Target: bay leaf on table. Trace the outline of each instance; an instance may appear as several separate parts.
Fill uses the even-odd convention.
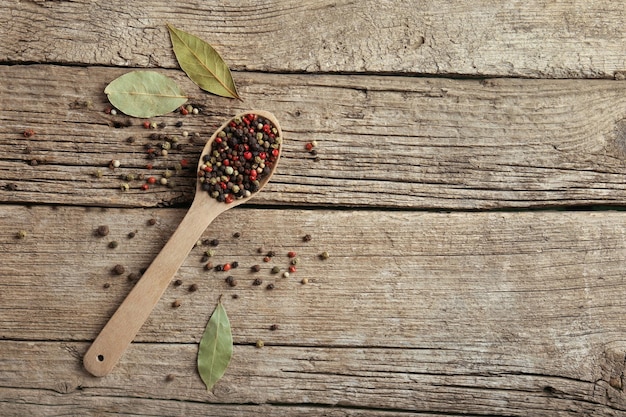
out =
[[[132,71],[117,78],[107,85],[104,91],[112,105],[127,115],[135,117],[146,118],[163,115],[172,111],[179,107],[187,101],[187,97],[178,85],[169,77],[153,71]]]
[[[225,310],[220,299],[215,309],[210,318],[200,342],[199,347],[197,361],[198,371],[208,390],[211,390],[216,383],[224,374],[230,362],[233,351],[233,341],[230,323]]]
[[[234,98],[240,98],[237,91],[230,69],[216,50],[208,43],[196,36],[183,31],[167,24],[171,39],[175,55],[180,66],[190,79],[201,88],[206,91],[220,96]]]

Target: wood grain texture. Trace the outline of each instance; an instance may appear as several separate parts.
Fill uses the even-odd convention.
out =
[[[463,0],[447,1],[365,1],[297,0],[257,2],[246,0],[231,1],[227,4],[197,0],[181,3],[142,0],[130,2],[114,0],[96,4],[86,1],[30,1],[14,2],[3,0],[0,4],[1,61],[15,63],[36,62],[134,67],[176,67],[165,26],[166,22],[198,35],[215,46],[232,69],[277,72],[382,72],[387,73],[533,77],[544,78],[611,78],[622,75],[626,68],[626,58],[624,54],[626,10],[619,1],[567,1],[535,0],[505,4],[492,0],[469,3]]]
[[[125,276],[112,276],[111,267],[120,262],[132,273],[149,263],[185,213],[178,209],[99,209],[5,206],[0,214],[0,244],[3,254],[0,289],[0,396],[12,409],[44,416],[70,406],[86,415],[98,415],[102,405],[112,402],[128,415],[147,405],[150,415],[216,415],[237,408],[236,416],[265,411],[273,414],[298,415],[305,411],[315,415],[376,415],[376,409],[393,412],[510,415],[618,415],[626,410],[623,382],[626,322],[623,318],[624,266],[626,255],[626,212],[439,213],[302,210],[234,209],[220,216],[203,238],[219,240],[213,263],[240,261],[240,267],[230,272],[239,282],[235,288],[224,284],[225,273],[205,271],[199,259],[205,247],[196,247],[177,275],[184,284],[169,289],[114,372],[101,380],[90,377],[81,367],[81,358],[93,338],[133,285]],[[220,293],[230,318],[236,346],[233,362],[213,393],[207,393],[194,370],[198,340]],[[268,273],[272,265],[287,266],[287,250],[299,252],[298,272],[287,280]],[[278,252],[275,260],[265,265],[256,250],[260,246]],[[251,284],[255,276],[277,285],[273,292]],[[105,238],[94,236],[94,230],[105,223],[111,231]],[[261,273],[251,274],[247,268],[256,262],[263,266]],[[323,249],[332,255],[324,262],[316,257]],[[121,244],[114,250],[106,246],[113,238]],[[15,238],[16,229],[27,231],[24,239]],[[253,347],[258,339],[265,340],[265,349]],[[301,241],[305,232],[313,236],[309,243]],[[145,224],[152,216],[158,220],[154,227]],[[170,307],[174,299],[182,301],[179,309]],[[200,286],[197,292],[187,290],[193,282]],[[171,383],[164,380],[169,373],[177,376]],[[127,232],[136,230],[136,238],[127,239]],[[298,282],[304,276],[310,280],[305,286]],[[240,238],[231,237],[234,231],[243,232]]]
[[[203,109],[201,115],[183,117],[175,114],[155,119],[168,125],[164,129],[144,130],[141,120],[103,114],[107,99],[102,92],[107,82],[126,72],[119,69],[42,66],[0,67],[0,77],[12,80],[0,86],[0,200],[6,202],[55,203],[126,207],[189,204],[193,195],[194,167],[205,141],[223,121],[246,109],[259,108],[274,111],[283,126],[286,141],[277,174],[255,201],[262,204],[462,209],[565,206],[597,204],[618,205],[626,204],[626,83],[613,81],[551,80],[458,80],[381,76],[297,75],[237,74],[244,103],[220,98],[197,91],[180,70],[165,71],[192,93],[191,102]],[[142,181],[130,181],[131,191],[125,194],[119,190],[126,174],[161,176],[167,167],[174,173],[176,164],[184,158],[191,168],[175,174],[173,188],[155,187],[147,193],[139,190]],[[150,142],[158,147],[162,141],[149,139],[153,133],[177,136],[183,149],[153,161],[146,160],[145,144]],[[318,163],[303,148],[310,140],[318,140]],[[113,171],[107,168],[112,158],[122,161],[122,168]],[[24,138],[22,132],[31,127],[37,132],[33,138]],[[172,126],[178,120],[185,121],[182,129]],[[155,165],[153,170],[145,169],[149,161]],[[126,142],[130,136],[137,138],[133,144]],[[190,131],[190,137],[181,137],[184,130]],[[118,127],[129,121],[132,127]],[[99,169],[102,179],[93,175]]]

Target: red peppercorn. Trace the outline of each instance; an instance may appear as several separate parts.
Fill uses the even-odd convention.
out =
[[[305,147],[307,151],[309,151],[313,149],[313,144],[310,142],[306,144]]]
[[[263,261],[267,263],[268,262],[270,262],[271,258],[268,256],[267,256],[263,258]]]
[[[227,263],[223,265],[222,270],[225,271],[229,271],[231,269],[231,265],[228,263]]]
[[[229,204],[233,202],[234,200],[234,196],[231,194],[227,194],[225,197],[225,203]]]
[[[296,271],[296,267],[294,265],[290,265],[292,266],[288,266],[290,267],[288,268],[290,273],[295,273]]]
[[[155,184],[156,182],[156,178],[152,176],[148,178],[147,181],[150,184]]]
[[[217,137],[215,140],[216,143],[221,144],[223,141],[221,137]]]
[[[222,165],[225,166],[229,166],[230,164],[230,163],[229,159],[225,159],[222,161]]]
[[[277,157],[278,157],[279,153],[279,150],[277,149],[273,149],[272,152],[272,156]]]
[[[153,164],[150,163],[146,165],[146,168],[149,170],[153,169]]]
[[[149,185],[147,184],[142,184],[141,187],[141,189],[145,191],[149,189]]]
[[[256,181],[257,175],[258,175],[256,170],[251,170],[249,176],[250,180],[254,181],[255,179]]]
[[[287,254],[289,258],[295,258],[296,256],[296,252],[292,251],[289,251],[288,254]]]
[[[24,137],[29,138],[35,135],[35,131],[32,129],[26,129],[23,133]]]
[[[181,167],[186,168],[188,165],[188,160],[186,159],[181,159],[180,162]]]
[[[245,152],[244,152],[243,156],[246,160],[250,160],[252,157],[253,156],[251,152],[247,151]]]
[[[220,188],[224,190],[227,189],[227,184],[224,182],[220,182]]]
[[[149,121],[145,121],[143,122],[143,126],[145,129],[149,129],[150,127],[150,123]]]
[[[184,115],[188,115],[189,111],[183,106],[181,106],[180,111],[181,114]]]
[[[264,160],[266,159],[267,155],[265,152],[260,152],[259,155],[260,158]]]

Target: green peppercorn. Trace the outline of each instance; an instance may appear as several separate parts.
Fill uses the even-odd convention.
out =
[[[110,243],[109,241],[108,247],[112,249],[113,249],[117,248],[119,244],[118,243],[117,241],[111,241]]]
[[[264,342],[261,340],[257,340],[255,346],[257,347],[255,348],[260,348],[264,347]]]
[[[328,259],[330,255],[329,254],[327,251],[322,252],[319,256],[320,258],[320,259],[324,260]]]
[[[271,270],[271,273],[276,274],[278,274],[280,272],[280,268],[278,266],[274,266]]]

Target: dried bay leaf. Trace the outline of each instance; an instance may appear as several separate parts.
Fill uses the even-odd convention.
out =
[[[206,42],[199,38],[167,24],[171,39],[175,55],[180,66],[192,81],[204,90],[220,96],[234,98],[239,98],[236,87],[229,68],[216,50]]]
[[[199,345],[197,364],[199,373],[208,390],[211,390],[215,384],[224,374],[228,366],[232,356],[233,350],[233,342],[230,323],[225,310],[220,299],[213,313],[210,318]]]
[[[172,111],[179,107],[187,101],[187,96],[173,80],[168,77],[153,71],[133,71],[120,76],[107,85],[104,91],[112,105],[127,115],[142,118],[146,118],[163,115]]]

